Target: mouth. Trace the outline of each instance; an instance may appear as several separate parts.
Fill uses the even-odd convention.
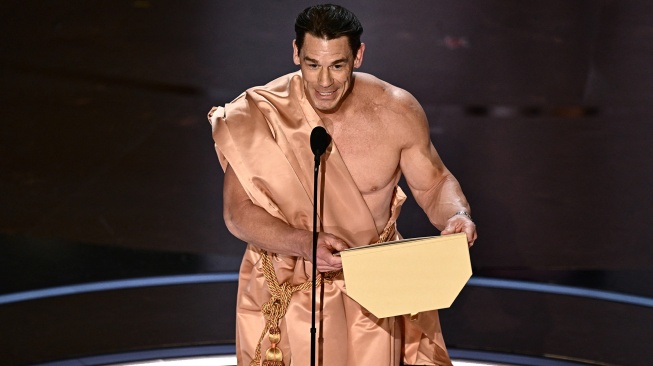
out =
[[[315,92],[318,98],[321,99],[331,99],[335,96],[336,92],[336,90],[332,91],[318,91],[316,90]]]

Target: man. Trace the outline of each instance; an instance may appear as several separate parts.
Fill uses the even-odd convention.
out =
[[[341,261],[334,253],[351,247],[400,238],[395,223],[405,196],[397,185],[402,173],[414,196],[431,221],[444,234],[466,232],[470,248],[477,236],[468,204],[457,181],[444,166],[431,142],[426,116],[418,102],[407,92],[367,74],[353,72],[362,65],[365,45],[360,42],[362,27],[354,15],[342,7],[331,5],[309,7],[296,18],[293,58],[300,71],[277,79],[264,86],[250,89],[224,108],[213,108],[209,114],[218,155],[224,171],[224,216],[227,227],[238,238],[248,243],[240,271],[237,311],[237,356],[239,365],[306,365],[310,364],[311,279],[312,263],[313,156],[308,137],[315,126],[324,126],[334,140],[323,157],[322,193],[316,265],[320,275],[318,356],[322,365],[397,365],[401,363],[428,365],[450,365],[436,311],[418,314],[417,318],[398,317],[378,319],[347,296]]]

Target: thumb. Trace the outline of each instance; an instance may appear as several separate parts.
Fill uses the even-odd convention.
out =
[[[334,241],[332,246],[335,250],[340,251],[347,249],[348,247],[344,241],[338,239]]]
[[[454,233],[454,232],[453,228],[449,225],[448,225],[441,231],[441,235],[446,235]]]

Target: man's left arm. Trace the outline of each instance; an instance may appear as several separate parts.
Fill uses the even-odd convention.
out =
[[[405,137],[400,160],[400,167],[412,193],[417,202],[427,215],[431,223],[440,230],[442,235],[465,232],[467,236],[469,246],[472,246],[477,237],[476,226],[471,218],[471,209],[457,180],[445,166],[431,141],[428,123],[425,113],[417,101],[411,95],[407,104],[408,110],[404,133]]]

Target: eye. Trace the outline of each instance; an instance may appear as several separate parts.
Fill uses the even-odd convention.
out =
[[[307,66],[311,69],[315,69],[318,68],[318,65],[313,63],[309,63]]]
[[[341,64],[335,64],[337,65],[333,65],[332,68],[335,70],[341,70],[344,66]]]

